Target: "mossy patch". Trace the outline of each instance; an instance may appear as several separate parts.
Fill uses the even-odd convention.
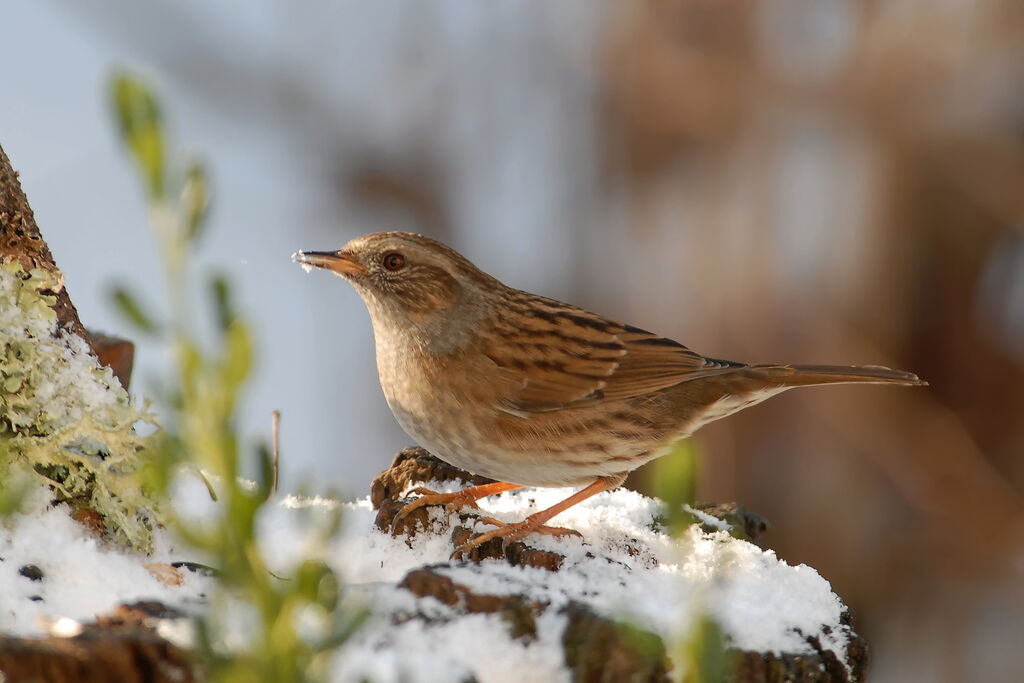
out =
[[[0,487],[19,473],[29,472],[44,479],[60,500],[68,501],[74,508],[90,510],[100,515],[105,535],[117,543],[148,552],[151,548],[156,512],[155,503],[144,494],[139,477],[145,441],[134,429],[140,421],[155,424],[152,413],[135,405],[109,369],[100,365],[83,339],[60,329],[52,307],[56,298],[39,292],[56,291],[63,285],[52,281],[54,276],[38,269],[26,271],[21,265],[13,262],[0,264]]]

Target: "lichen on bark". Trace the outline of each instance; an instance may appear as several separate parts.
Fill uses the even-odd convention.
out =
[[[59,325],[54,307],[56,298],[47,292],[60,291],[63,283],[52,281],[61,275],[36,268],[27,270],[17,261],[0,260],[0,486],[20,472],[44,478],[59,500],[68,502],[75,511],[88,510],[100,515],[98,526],[111,541],[136,549],[151,551],[153,525],[158,514],[154,502],[143,493],[140,476],[145,440],[134,430],[139,421],[156,424],[151,413],[133,402],[108,367],[101,366],[84,339]]]

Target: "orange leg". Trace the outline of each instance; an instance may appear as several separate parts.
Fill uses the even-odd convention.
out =
[[[477,508],[476,501],[484,497],[507,491],[523,488],[523,485],[514,484],[506,482],[495,482],[488,484],[470,487],[453,493],[437,493],[423,487],[414,488],[411,493],[421,494],[420,498],[406,505],[395,515],[393,523],[397,523],[415,509],[429,505],[443,504],[448,512],[457,511],[467,505]]]
[[[488,518],[482,521],[500,525],[497,529],[484,533],[457,547],[451,555],[451,559],[456,559],[476,547],[496,538],[503,538],[505,545],[521,539],[534,532],[539,532],[555,535],[580,534],[571,530],[544,526],[546,522],[567,509],[597,494],[620,485],[625,478],[624,475],[601,478],[580,491],[555,505],[531,515],[521,522],[509,524]]]

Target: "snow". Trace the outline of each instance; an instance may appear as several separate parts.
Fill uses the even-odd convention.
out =
[[[731,528],[730,524],[708,513],[688,505],[684,505],[682,509],[699,519],[701,523],[717,530],[722,530],[727,531]]]
[[[306,262],[298,261],[303,255],[303,251],[295,251],[291,256],[291,261],[298,263],[305,273],[310,273],[314,268],[314,266]]]
[[[4,266],[0,271],[0,348],[23,347],[29,339],[36,355],[46,359],[50,373],[32,373],[32,409],[41,411],[45,405],[45,415],[41,418],[35,414],[16,416],[28,424],[44,421],[50,431],[56,431],[81,420],[86,413],[98,414],[118,408],[129,401],[110,369],[99,364],[88,345],[82,338],[64,329],[59,329],[55,315],[41,303],[26,303],[24,290],[28,288],[17,273]],[[33,285],[46,280],[40,271],[32,271]]]
[[[480,564],[448,561],[452,549],[447,532],[394,538],[374,527],[375,512],[366,498],[344,503],[328,499],[283,496],[260,518],[260,533],[269,570],[286,574],[311,555],[330,564],[346,584],[345,600],[368,605],[372,615],[362,629],[333,656],[333,681],[457,681],[474,674],[479,681],[569,681],[561,642],[567,619],[559,609],[571,601],[586,603],[593,611],[655,631],[670,645],[685,637],[699,615],[708,614],[721,625],[731,644],[742,649],[789,654],[812,653],[803,636],[814,635],[844,662],[848,629],[840,624],[842,605],[827,581],[809,566],[788,566],[772,552],[729,536],[725,531],[704,532],[695,524],[675,539],[654,527],[660,503],[622,488],[596,496],[560,515],[554,522],[580,530],[584,538],[532,536],[529,544],[562,553],[566,558],[559,572],[513,566],[493,559]],[[103,546],[42,496],[32,501],[32,509],[0,530],[0,630],[11,634],[38,635],[62,616],[81,621],[112,610],[119,603],[152,598],[192,613],[202,608],[201,596],[212,588],[209,578],[185,572],[182,586],[166,586],[153,578],[143,564],[198,559],[158,531],[154,556],[130,555]],[[420,598],[395,586],[409,571],[426,566],[477,593],[525,597],[548,606],[536,619],[537,639],[514,639],[499,614],[456,615],[455,609],[430,597]],[[524,489],[482,500],[481,505],[496,518],[513,521],[568,496],[570,489]],[[175,504],[183,508],[212,510],[204,485],[194,473],[176,487]],[[339,534],[325,545],[317,531],[340,505],[343,520]],[[27,562],[41,567],[44,580],[33,582],[17,572]],[[309,615],[307,628],[315,629],[322,615]],[[430,483],[430,488],[451,490],[451,484]],[[440,525],[442,512],[434,510],[434,522]]]
[[[39,636],[69,628],[68,618],[77,622],[87,622],[112,611],[119,604],[152,599],[193,611],[198,607],[201,595],[210,588],[209,579],[184,570],[182,586],[168,586],[157,580],[144,566],[149,563],[181,560],[184,554],[165,533],[156,535],[153,556],[129,553],[101,542],[68,516],[66,506],[49,506],[50,496],[40,487],[26,503],[26,513],[10,516],[0,532],[0,633],[18,636]],[[44,575],[38,582],[21,575],[21,567],[32,564],[39,568]]]

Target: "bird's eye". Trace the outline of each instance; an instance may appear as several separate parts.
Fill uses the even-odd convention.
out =
[[[382,263],[385,268],[390,271],[397,271],[403,268],[406,262],[404,256],[397,252],[388,252],[383,258]]]

